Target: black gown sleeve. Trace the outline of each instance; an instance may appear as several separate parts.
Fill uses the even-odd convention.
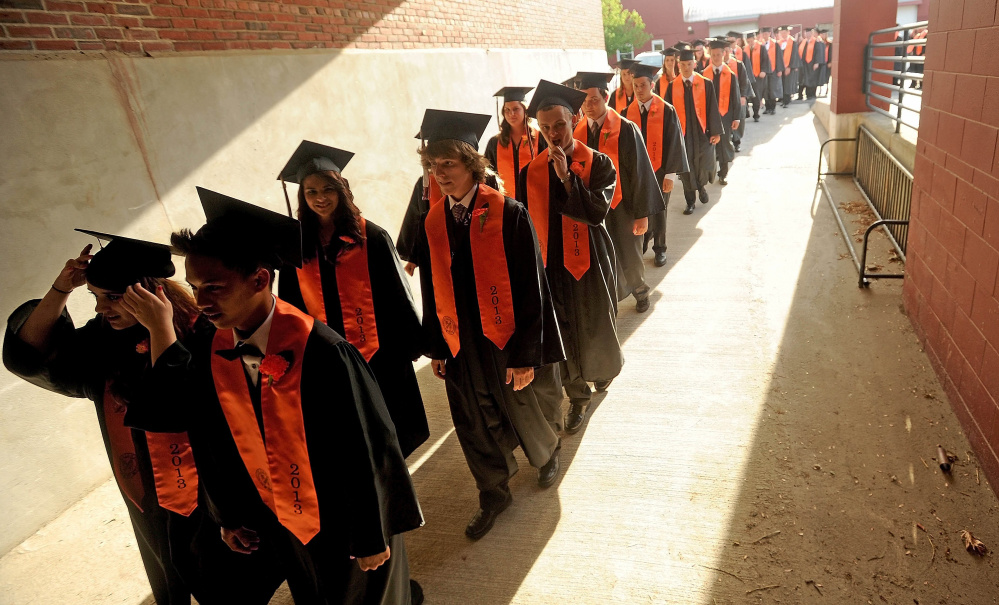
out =
[[[498,151],[497,153],[498,139],[498,135],[495,135],[488,140],[484,155],[489,162],[490,166],[494,171],[498,171],[497,163]]]
[[[741,97],[742,95],[738,77],[735,75],[726,76],[732,78],[732,89],[729,96],[729,106],[727,116],[729,116],[729,121],[738,120],[741,116]]]
[[[668,116],[664,116],[664,125],[663,142],[664,150],[663,165],[659,171],[665,174],[689,172],[689,162],[687,156],[680,123],[674,107],[666,102]]]
[[[540,252],[536,233],[527,210],[520,202],[507,198],[504,215],[504,240],[513,298],[513,304],[516,328],[505,349],[510,352],[507,361],[507,369],[545,366],[550,361],[545,359],[545,305],[551,305],[549,289]]]
[[[408,469],[399,447],[395,432],[380,390],[370,369],[356,349],[341,339],[334,346],[322,341],[314,350],[323,354],[306,356],[303,368],[303,397],[310,397],[310,402],[329,400],[334,396],[337,410],[335,427],[326,422],[307,421],[307,430],[315,431],[315,437],[306,437],[312,443],[322,438],[329,439],[331,429],[338,436],[330,445],[328,459],[312,461],[313,472],[326,474],[320,477],[330,490],[325,489],[319,503],[329,496],[339,498],[346,508],[344,518],[332,520],[342,524],[350,555],[356,557],[372,556],[384,551],[391,536],[423,526],[423,518]],[[317,330],[309,338],[323,341],[322,332]],[[317,324],[320,331],[325,327]]]
[[[34,385],[65,396],[98,400],[103,394],[95,392],[100,373],[95,363],[102,353],[87,344],[97,341],[96,333],[99,329],[99,318],[95,318],[78,330],[65,308],[52,330],[50,351],[40,351],[20,339],[18,333],[40,301],[36,299],[23,304],[14,311],[9,318],[4,339],[2,356],[4,365],[11,373]]]
[[[392,348],[404,353],[407,359],[414,360],[423,355],[427,350],[419,312],[418,312],[398,255],[389,235],[384,229],[368,221],[366,231],[368,250],[369,273],[372,285],[376,309],[384,309],[378,316],[378,330],[380,339],[384,337],[391,340],[398,346]]]
[[[309,314],[301,292],[297,270],[294,266],[283,267],[279,270],[278,289],[278,297],[292,305],[304,313]]]
[[[414,249],[418,238],[418,231],[421,225],[421,217],[427,211],[423,199],[422,177],[417,179],[404,217],[396,243],[396,247],[402,260],[409,262],[416,262],[417,257]]]

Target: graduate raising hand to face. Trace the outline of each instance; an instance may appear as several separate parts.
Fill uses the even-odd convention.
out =
[[[155,364],[161,353],[174,343],[177,339],[173,324],[173,308],[162,286],[157,286],[155,292],[148,291],[139,282],[127,287],[122,298],[122,305],[141,324],[149,331],[151,360]]]

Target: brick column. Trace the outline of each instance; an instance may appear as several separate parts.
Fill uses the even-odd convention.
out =
[[[834,83],[831,93],[831,110],[833,114],[868,112],[863,91],[863,69],[864,49],[871,32],[880,29],[895,27],[896,23],[898,4],[897,0],[835,0],[834,8],[833,67],[832,76]],[[893,37],[887,36],[885,40],[877,41],[890,41]]]

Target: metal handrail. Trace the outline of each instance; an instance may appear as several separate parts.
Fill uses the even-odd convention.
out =
[[[920,110],[904,104],[903,99],[905,95],[923,96],[919,90],[905,89],[905,81],[921,84],[924,78],[922,73],[908,71],[912,66],[919,65],[921,69],[925,62],[925,55],[909,54],[908,47],[917,46],[925,49],[927,38],[909,39],[909,31],[928,26],[928,20],[915,23],[877,30],[870,34],[864,55],[864,85],[865,103],[870,110],[890,118],[895,122],[895,133],[899,132],[902,125],[918,130],[918,126],[903,118],[904,112],[909,111],[919,114]],[[875,42],[875,37],[895,32],[904,32],[903,39],[887,42]],[[899,49],[906,49],[904,54],[883,55],[874,53],[875,49]],[[897,100],[874,92],[873,88],[897,92]],[[896,66],[901,65],[903,69],[885,69],[881,67],[874,67],[875,63],[879,64],[890,63]],[[892,83],[881,82],[872,78],[874,74],[892,77]],[[893,113],[874,103],[890,105],[897,109]]]

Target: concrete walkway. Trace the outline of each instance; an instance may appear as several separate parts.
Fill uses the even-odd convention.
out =
[[[995,603],[999,576],[992,558],[977,559],[963,550],[958,532],[967,528],[993,548],[999,547],[999,508],[900,307],[900,283],[884,282],[861,291],[828,206],[813,196],[818,147],[825,134],[803,102],[750,126],[726,187],[709,186],[712,202],[683,217],[682,191],[675,192],[669,210],[669,265],[653,269],[649,251],[647,277],[655,288],[652,311],[636,315],[633,300],[623,303],[619,321],[627,364],[606,395],[599,396],[584,431],[563,439],[563,479],[548,491],[536,487],[536,473],[520,455],[522,472],[512,482],[515,502],[486,537],[473,544],[462,533],[476,506],[476,492],[452,429],[442,384],[423,363],[418,372],[431,420],[432,440],[410,458],[427,525],[407,537],[413,576],[425,586],[428,605],[596,603]],[[137,603],[134,586],[142,581],[136,555],[121,547],[99,558],[92,538],[76,540],[73,556],[20,548],[0,561],[0,603]],[[938,442],[961,457],[952,477],[944,477],[932,462]],[[100,523],[122,511],[90,513],[88,532]],[[87,572],[58,558],[68,556],[96,562]],[[122,574],[132,576],[119,587],[96,577]],[[273,602],[291,602],[284,591]],[[121,508],[111,497],[103,505]]]

